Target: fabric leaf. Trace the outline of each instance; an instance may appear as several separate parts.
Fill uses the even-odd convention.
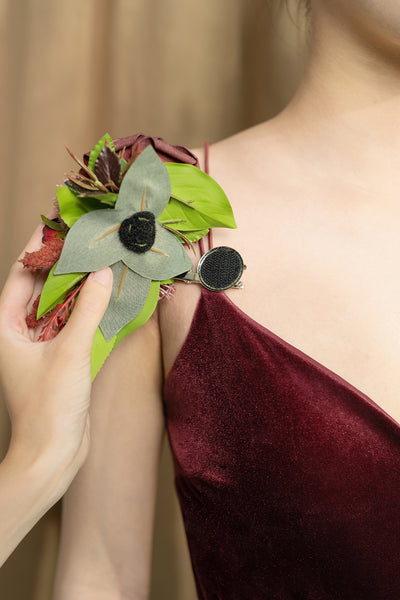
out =
[[[67,273],[71,271],[95,271],[110,265],[120,260],[125,247],[120,242],[117,228],[126,215],[123,211],[114,209],[105,209],[91,212],[84,215],[78,220],[67,234],[61,256],[56,269],[56,274]],[[103,239],[99,239],[104,235]]]
[[[153,313],[157,305],[159,296],[160,282],[156,281],[152,281],[145,303],[139,314],[131,321],[120,330],[116,337],[116,341],[114,347],[126,336],[146,323]]]
[[[138,254],[125,249],[121,257],[122,261],[131,269],[143,277],[158,280],[164,280],[191,269],[193,265],[182,245],[173,233],[167,231],[156,221],[156,234],[153,246],[154,251],[150,250],[142,254]]]
[[[121,184],[120,190],[116,204],[116,209],[128,209],[133,213],[141,210],[141,206],[144,190],[146,190],[145,197],[144,210],[150,211],[154,214],[156,218],[161,214],[169,200],[171,187],[168,172],[152,147],[148,146],[136,159],[133,164],[128,170]]]
[[[100,323],[100,327],[106,340],[109,341],[115,335],[130,321],[140,313],[146,301],[150,288],[151,280],[140,276],[128,268],[120,261],[110,266],[113,272],[113,289],[110,301],[106,311]]]

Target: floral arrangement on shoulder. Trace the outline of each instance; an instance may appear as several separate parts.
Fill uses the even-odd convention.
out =
[[[167,144],[162,138],[137,135],[115,140],[106,133],[90,152],[81,160],[68,150],[79,170],[68,175],[63,185],[57,188],[57,204],[59,216],[51,220],[43,216],[42,248],[35,252],[26,253],[21,262],[31,271],[48,273],[41,294],[37,297],[27,318],[29,328],[40,328],[39,340],[46,341],[55,336],[67,322],[83,284],[90,272],[110,266],[114,277],[111,300],[95,336],[91,357],[92,379],[96,376],[109,353],[127,335],[145,323],[153,313],[160,297],[169,294],[174,278],[189,271],[193,266],[183,246],[190,246],[203,237],[214,227],[236,227],[231,207],[227,197],[216,181],[200,169],[197,157],[185,147]]]

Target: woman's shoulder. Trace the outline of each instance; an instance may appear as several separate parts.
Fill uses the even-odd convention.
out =
[[[265,248],[266,236],[270,239],[271,250],[273,254],[273,238],[276,232],[276,224],[280,219],[278,206],[273,206],[274,202],[282,202],[282,193],[273,187],[285,182],[285,168],[278,166],[280,161],[284,160],[284,153],[281,151],[282,158],[278,158],[276,149],[279,142],[279,134],[271,123],[267,122],[210,145],[209,150],[209,173],[219,184],[226,194],[232,207],[236,222],[237,228],[213,228],[213,246],[228,246],[236,249],[251,268],[245,273],[246,289],[240,296],[247,296],[254,287],[254,275],[266,270],[261,257]],[[164,367],[167,374],[174,361],[178,351],[187,336],[200,294],[199,286],[177,283],[173,297],[158,304],[163,346]],[[205,169],[205,148],[200,147],[191,151],[199,158],[200,168]],[[189,253],[195,269],[199,258],[198,248],[195,254]],[[206,239],[204,245],[206,251],[208,247]],[[252,305],[244,306],[251,311]]]
[[[266,193],[278,200],[286,195],[286,191],[290,192],[291,182],[299,180],[301,167],[301,156],[296,157],[296,151],[291,147],[282,121],[278,116],[260,124],[244,130],[209,145],[209,173],[222,187],[230,200],[234,210],[239,210],[242,205],[248,210],[252,201],[260,207],[259,201]],[[201,169],[205,167],[205,146],[192,150],[199,158]]]
[[[270,155],[271,159],[276,158],[276,151],[281,146],[284,139],[284,133],[279,123],[279,119],[274,118],[264,122],[233,134],[227,137],[210,144],[209,150],[210,168],[210,172],[227,171],[231,172],[236,171],[238,166],[243,165],[249,166],[251,161],[256,169],[265,154]],[[205,160],[205,144],[193,150],[193,153],[199,158],[201,167],[204,168]]]

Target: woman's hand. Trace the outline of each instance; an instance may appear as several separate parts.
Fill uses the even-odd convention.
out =
[[[38,461],[45,464],[57,474],[61,484],[66,487],[86,458],[89,446],[89,418],[88,413],[91,389],[90,355],[94,334],[109,302],[112,286],[112,272],[108,267],[91,275],[83,286],[72,314],[64,329],[52,340],[44,342],[35,341],[33,333],[26,325],[27,306],[32,299],[37,278],[17,260],[12,267],[0,299],[0,376],[12,425],[12,436],[8,454],[19,463],[29,466]],[[19,258],[26,252],[40,248],[42,227],[39,226]]]

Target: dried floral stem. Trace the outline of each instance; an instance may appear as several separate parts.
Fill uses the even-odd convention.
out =
[[[176,287],[174,283],[169,283],[171,284],[162,284],[160,285],[159,298],[160,300],[166,298],[164,299],[168,299],[172,298],[176,290]]]
[[[67,146],[66,149],[69,154],[72,158],[89,176],[89,177],[95,181],[97,180],[97,178],[95,174],[79,159],[78,158]]]
[[[171,224],[181,222],[187,222],[187,220],[185,219],[173,219],[175,220],[170,220],[160,221],[160,223],[164,225],[165,224]]]
[[[140,153],[139,154],[136,150],[134,151],[133,151],[130,158],[127,162],[127,166],[125,172],[126,173],[139,155]]]
[[[108,188],[106,187],[97,179],[94,181],[79,174],[79,178],[73,174],[72,174],[67,177],[72,181],[81,187],[87,189],[91,191],[95,188],[103,192],[109,192]],[[85,182],[88,182],[89,185],[85,185]]]
[[[181,232],[167,226],[168,225],[163,224],[163,227],[169,231],[177,235],[183,239],[184,241],[193,252],[196,256],[196,252],[194,247],[191,241]]]
[[[181,198],[178,197],[174,195],[171,195],[170,198],[178,201],[182,203],[191,208],[195,208],[192,205],[192,204],[194,201],[195,200],[190,200],[186,201]]]
[[[116,191],[117,193],[119,190],[119,189],[117,185],[109,178],[108,183],[106,185],[110,186],[112,190]]]
[[[82,188],[93,191],[94,182],[85,178],[85,180],[81,179],[79,179],[72,174],[67,176],[69,180],[78,185]],[[90,184],[87,184],[86,181],[90,181]]]

